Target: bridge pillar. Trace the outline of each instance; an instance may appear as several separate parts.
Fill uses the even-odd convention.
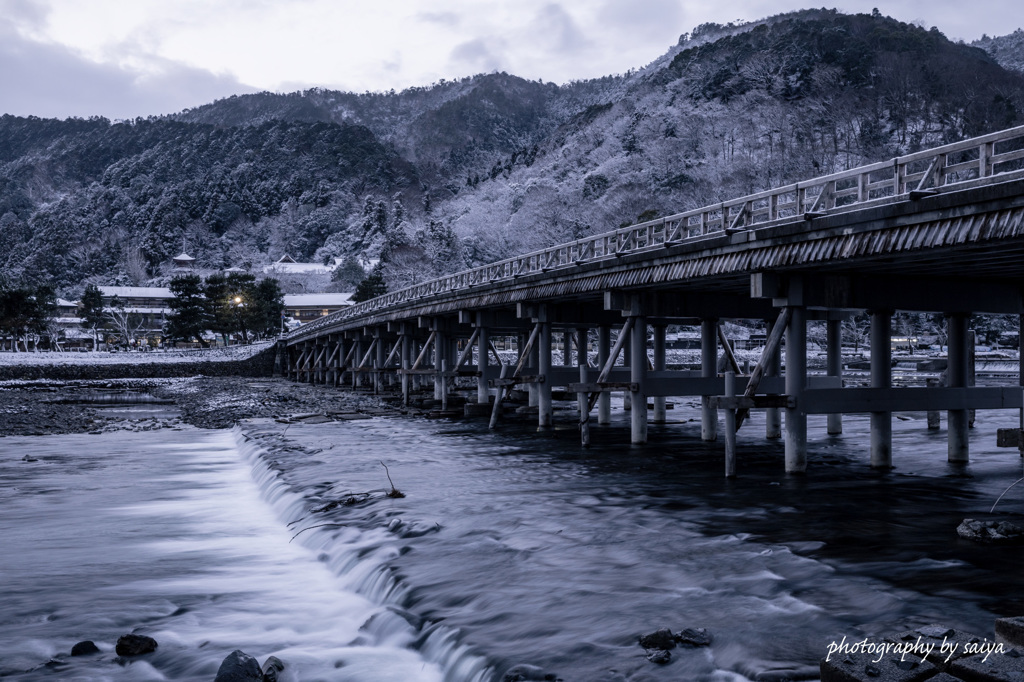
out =
[[[630,363],[631,382],[636,385],[636,390],[630,392],[632,410],[631,415],[631,442],[635,444],[647,443],[647,402],[646,398],[647,384],[647,328],[645,316],[636,316],[631,332]]]
[[[717,376],[717,320],[708,318],[701,321],[701,373],[703,378],[713,378]],[[717,440],[717,424],[718,418],[717,409],[711,405],[711,396],[705,395],[702,398],[702,425],[701,434],[702,440],[710,442]]]
[[[357,333],[353,341],[354,345],[354,350],[352,358],[351,371],[352,388],[355,389],[361,384],[362,374],[357,370],[363,356],[363,347],[361,335]]]
[[[547,318],[547,311],[542,308],[540,321],[541,326],[536,345],[538,356],[537,372],[540,383],[535,384],[538,397],[538,428],[547,428],[552,426],[551,349],[551,340],[552,336],[551,325]]]
[[[793,406],[785,409],[785,469],[787,473],[802,473],[806,471],[807,431],[807,417],[803,403],[803,395],[807,381],[806,309],[801,306],[790,306],[791,315],[785,336],[786,349],[785,388]]]
[[[767,408],[766,412],[765,438],[770,439],[782,439],[782,415],[779,408]],[[766,360],[765,376],[772,377],[778,377],[780,373],[781,363],[781,344],[778,344],[771,354]],[[771,335],[773,329],[777,321],[773,319],[766,321],[766,338]]]
[[[664,323],[653,325],[653,367],[654,371],[664,371],[666,368],[666,350],[665,346],[666,338],[666,327]],[[653,397],[653,414],[652,421],[656,423],[666,423],[666,398],[663,396]]]
[[[401,345],[400,354],[400,365],[402,369],[408,371],[411,367],[413,360],[411,352],[414,347],[408,334],[407,323],[402,322],[400,329],[400,341]],[[410,375],[404,371],[401,375],[401,386],[403,406],[409,406],[410,390]]]
[[[842,378],[842,320],[837,315],[834,320],[831,315],[827,321],[827,376]],[[827,433],[831,435],[838,435],[843,433],[843,416],[840,412],[827,415]]]
[[[538,364],[540,339],[538,338],[530,350],[529,356],[525,368],[527,374],[531,373],[539,374]],[[527,384],[528,398],[528,405],[532,407],[539,407],[539,397],[538,384],[534,383]],[[520,348],[524,348],[528,338],[523,335]]]
[[[611,331],[609,325],[600,325],[598,331],[598,369],[603,369],[608,360],[611,349],[610,333]],[[597,401],[598,413],[598,425],[607,425],[611,423],[611,396],[609,391],[602,391],[599,396]]]
[[[433,362],[435,372],[434,375],[434,400],[440,401],[444,402],[444,378],[442,372],[444,371],[445,359],[447,356],[447,337],[442,333],[439,323],[435,322],[435,334]]]
[[[563,331],[563,366],[569,367],[572,366],[571,353],[572,332],[567,329]]]
[[[966,387],[968,382],[968,329],[969,313],[954,313],[947,317],[948,358],[947,377],[947,386],[957,388]],[[969,461],[969,421],[968,410],[949,410],[947,414],[948,432],[948,461],[952,463],[965,463]]]
[[[584,327],[580,327],[575,330],[575,334],[577,351],[577,368],[582,368],[580,383],[585,383],[589,361],[588,343],[589,329]],[[584,399],[586,394],[581,393],[578,401],[579,415],[581,421],[586,415],[585,413],[589,404],[588,399]]]
[[[891,310],[876,310],[870,312],[871,322],[870,332],[871,340],[871,354],[870,358],[871,386],[875,388],[892,389],[891,370]],[[875,468],[892,468],[892,412],[871,412],[870,417],[870,467]]]
[[[488,404],[489,400],[488,375],[489,331],[482,321],[482,313],[477,313],[478,333],[477,347],[478,351],[478,360],[477,367],[479,374],[477,381],[477,400],[478,404]]]
[[[622,349],[623,367],[631,371],[632,347],[632,334],[629,334],[626,338]],[[623,391],[623,410],[629,413],[632,409],[632,397],[630,391]]]
[[[384,338],[380,327],[374,328],[374,338],[377,343],[375,350],[375,355],[373,363],[374,369],[373,379],[374,393],[379,395],[383,385],[383,369],[385,358]]]

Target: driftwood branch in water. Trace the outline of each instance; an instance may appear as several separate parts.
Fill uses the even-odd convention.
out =
[[[391,479],[387,465],[380,461],[380,462],[385,469],[387,477],[391,486],[391,491],[386,492],[386,496],[392,498],[404,498],[405,494],[398,490],[394,485]]]

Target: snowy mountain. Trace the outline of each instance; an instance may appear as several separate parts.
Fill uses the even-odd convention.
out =
[[[972,45],[985,50],[1002,66],[1006,69],[1024,73],[1024,31],[1018,28],[1015,32],[1001,37],[992,37],[984,36],[979,40],[975,41]]]
[[[12,280],[46,277],[70,290],[84,282],[137,284],[167,275],[169,257],[185,249],[207,267],[262,266],[287,253],[300,260],[363,256],[382,259],[390,286],[773,186],[1020,124],[1024,107],[1024,74],[1007,69],[982,48],[950,42],[943,34],[878,15],[846,15],[828,10],[806,10],[742,25],[703,25],[684,35],[663,57],[630,73],[558,86],[495,72],[398,92],[356,94],[325,90],[232,97],[166,117],[115,123],[101,119],[54,121],[6,116],[0,118],[0,262]]]

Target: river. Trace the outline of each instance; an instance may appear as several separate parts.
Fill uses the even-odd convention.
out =
[[[759,414],[739,433],[740,477],[723,479],[721,444],[701,444],[697,411],[680,401],[666,425],[651,425],[649,445],[631,446],[622,412],[613,428],[594,428],[594,447],[583,451],[566,414],[556,430],[538,433],[528,423],[507,424],[492,433],[482,423],[388,417],[323,424],[258,424],[242,432],[193,430],[0,438],[0,529],[5,545],[0,562],[0,675],[15,680],[212,680],[222,659],[234,649],[286,661],[285,680],[490,682],[516,663],[534,665],[568,681],[741,680],[784,668],[809,676],[834,639],[872,637],[935,622],[991,637],[994,617],[1024,614],[1020,547],[989,548],[958,539],[954,528],[964,517],[987,511],[1000,493],[1023,473],[1017,451],[995,448],[995,427],[1016,425],[1016,412],[982,413],[971,436],[972,462],[964,467],[945,463],[945,432],[927,432],[923,413],[894,420],[894,471],[883,475],[866,467],[867,417],[847,416],[843,437],[825,436],[823,420],[810,419],[808,474],[784,476],[781,443],[766,442]],[[677,649],[666,667],[647,662],[636,636],[662,628],[706,627],[715,639],[709,648]],[[158,640],[158,652],[130,661],[115,661],[113,642],[133,630]],[[1024,483],[1009,491],[996,509],[1024,513]],[[71,658],[66,652],[84,638],[97,642],[103,654]],[[319,513],[310,509],[351,498],[353,502]],[[388,498],[389,476],[405,498]]]

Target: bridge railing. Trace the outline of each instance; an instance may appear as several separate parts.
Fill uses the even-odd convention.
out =
[[[511,281],[520,277],[605,259],[612,259],[650,249],[668,247],[722,233],[733,233],[801,217],[809,220],[825,214],[926,195],[1024,175],[1024,125],[991,134],[804,181],[585,238],[417,284],[338,311],[306,325],[289,335],[291,339],[303,337],[322,327],[404,303],[488,284]]]

